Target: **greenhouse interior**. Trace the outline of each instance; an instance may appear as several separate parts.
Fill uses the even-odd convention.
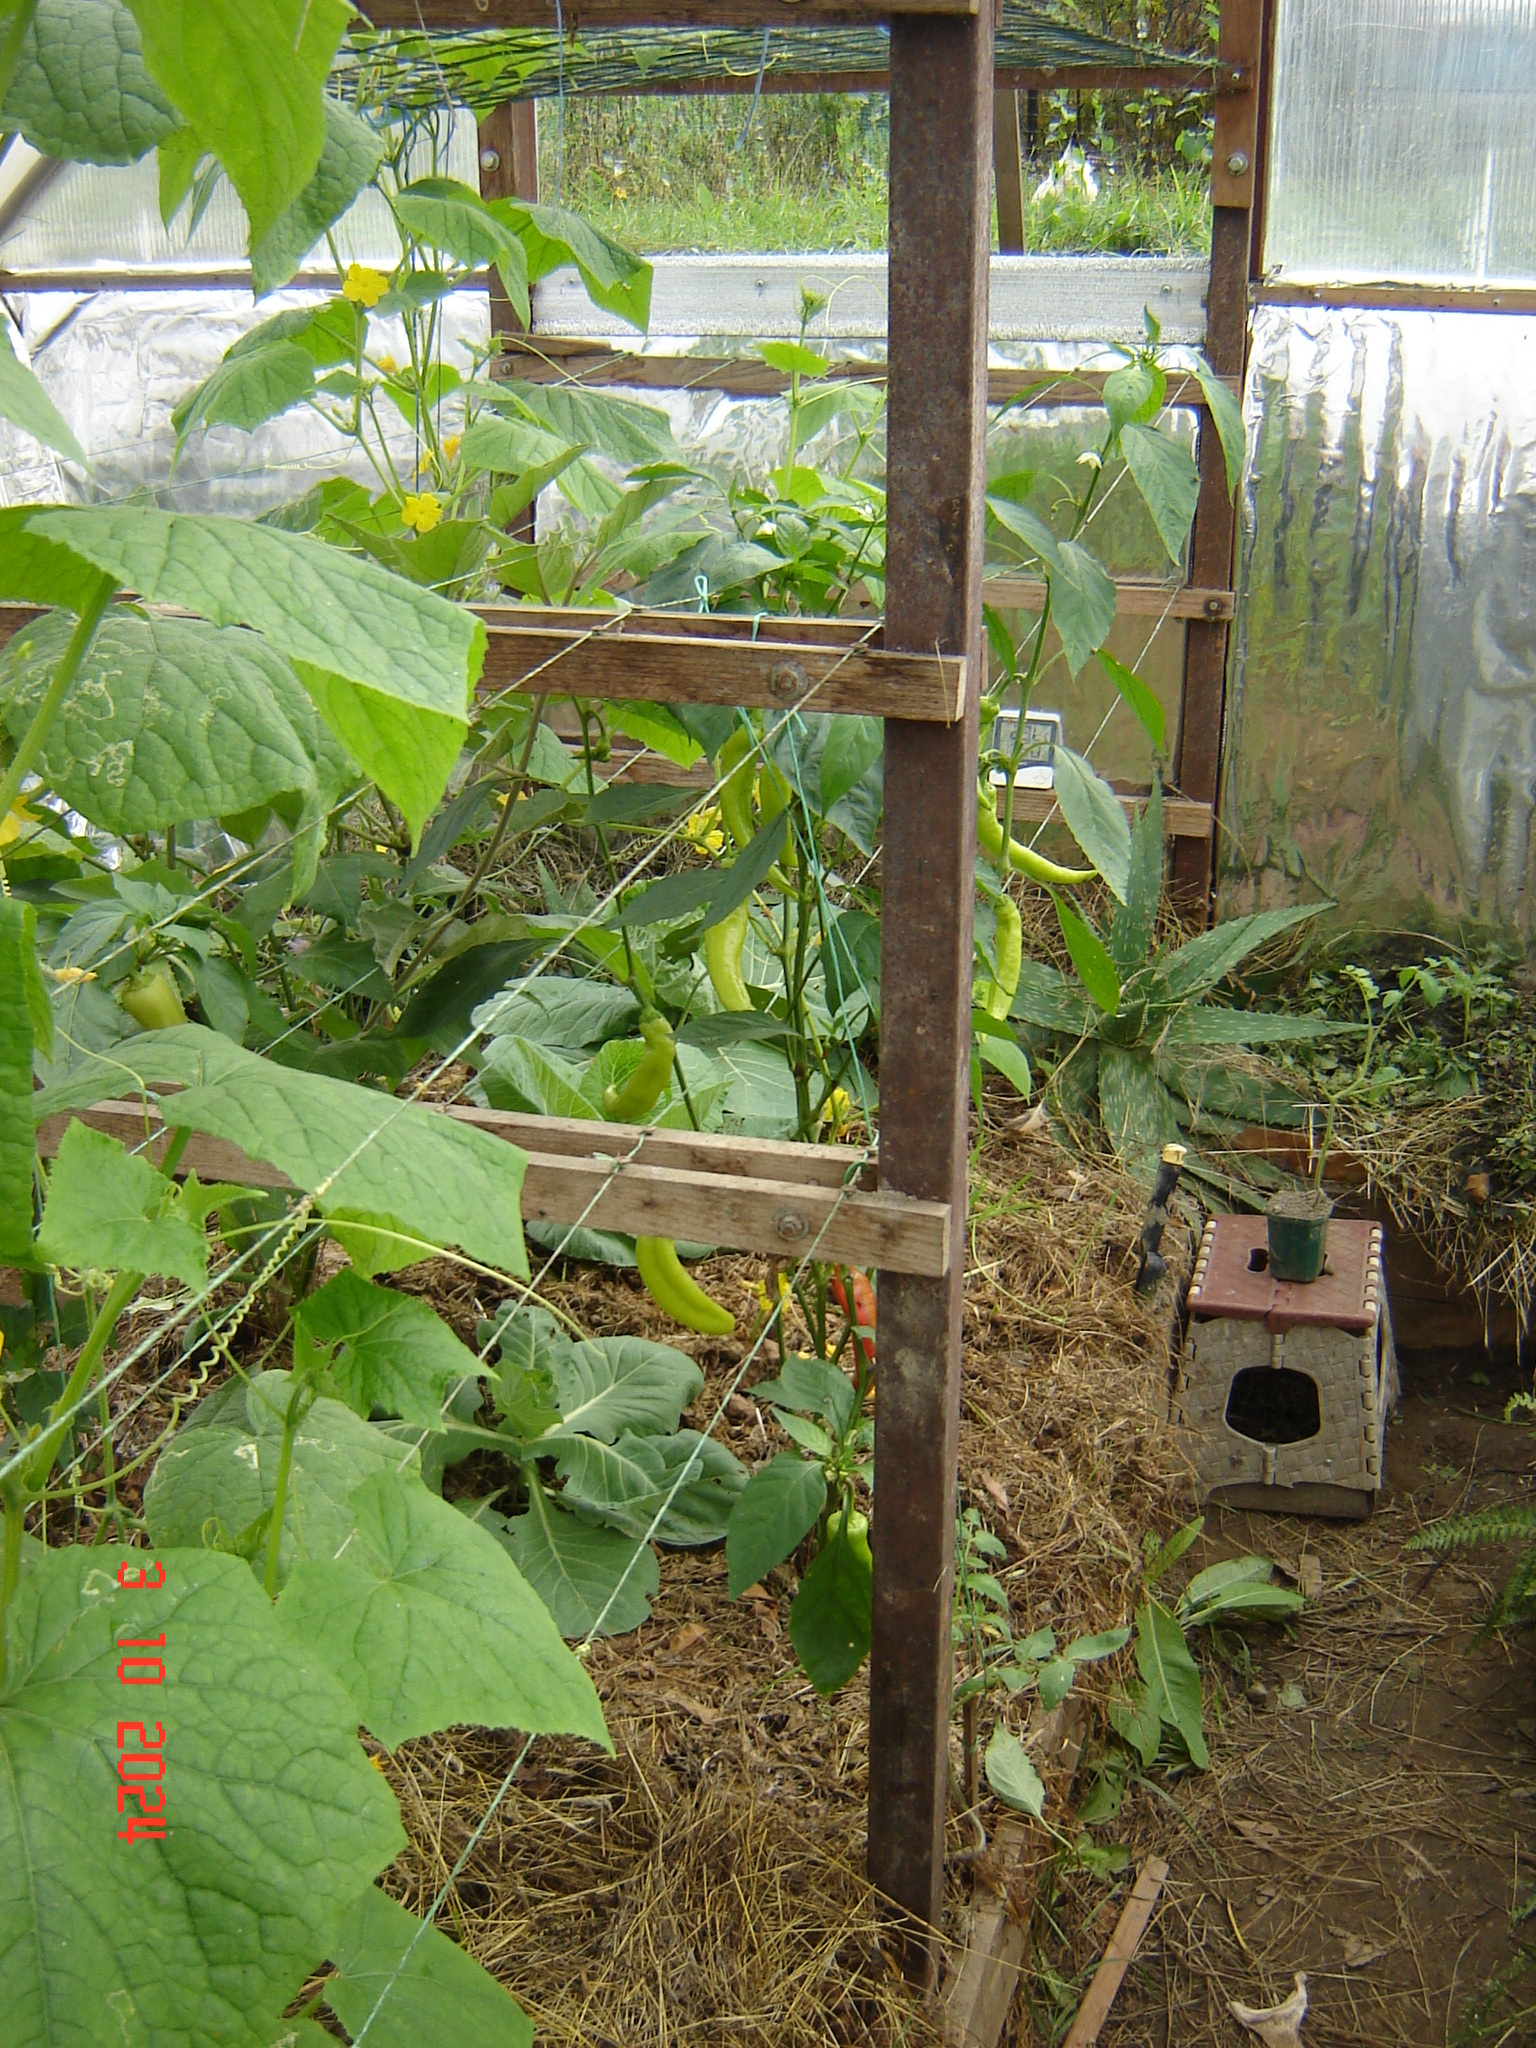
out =
[[[585,0],[0,0],[0,2048],[532,2048],[1331,2048],[1536,2042],[1536,1901],[1525,1808],[1536,1787],[1536,397],[1536,3],[1516,0]]]

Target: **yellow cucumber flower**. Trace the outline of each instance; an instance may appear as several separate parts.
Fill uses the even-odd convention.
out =
[[[374,309],[389,289],[389,279],[376,269],[353,262],[347,269],[342,288],[342,296],[348,301],[368,309]]]
[[[433,492],[423,492],[418,494],[409,494],[404,498],[401,515],[404,525],[420,534],[428,533],[440,523],[442,516],[442,503]]]

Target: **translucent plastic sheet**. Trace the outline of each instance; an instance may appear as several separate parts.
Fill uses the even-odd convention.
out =
[[[190,274],[245,268],[248,233],[245,212],[229,183],[221,179],[197,228],[188,236],[185,212],[166,230],[159,215],[158,158],[153,153],[134,166],[109,168],[65,163],[0,232],[0,268],[19,276],[37,273],[81,274],[184,270]],[[399,243],[385,201],[367,190],[333,230],[342,260],[393,266]],[[471,116],[459,114],[448,142],[444,174],[477,184],[476,127]],[[422,149],[422,174],[430,167],[429,155]]]
[[[1529,374],[1536,322],[1497,315],[1290,314],[1276,308],[1259,312],[1248,398],[1251,451],[1245,503],[1240,603],[1224,743],[1221,905],[1224,913],[1330,895],[1349,926],[1435,932],[1475,926],[1516,939],[1532,934],[1531,816],[1536,802],[1536,391]]]
[[[244,331],[290,305],[314,303],[315,294],[277,293],[254,308],[248,290],[204,290],[176,292],[27,293],[12,300],[34,370],[92,460],[91,480],[68,463],[40,469],[36,444],[19,435],[0,441],[0,504],[55,497],[119,499],[136,490],[150,489],[159,503],[184,510],[256,515],[303,493],[312,483],[338,472],[376,483],[370,468],[314,412],[302,407],[248,434],[227,425],[194,435],[177,463],[171,412]],[[443,302],[446,360],[468,375],[473,347],[485,350],[490,316],[484,293],[462,292]],[[403,475],[413,471],[415,454],[412,432],[403,419],[391,423],[391,453]],[[385,324],[378,329],[381,346],[404,349]]]
[[[1266,232],[1266,269],[1291,279],[1342,281],[1391,278],[1472,284],[1536,279],[1536,0],[1280,0],[1276,29],[1275,95]]]

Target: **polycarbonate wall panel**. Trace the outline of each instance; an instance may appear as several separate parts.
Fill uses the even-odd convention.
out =
[[[1536,0],[1279,0],[1265,254],[1266,274],[1307,281],[1420,280],[1472,285],[1536,280]]]
[[[1251,448],[1245,494],[1240,596],[1224,741],[1220,894],[1222,914],[1331,895],[1349,927],[1530,937],[1533,921],[1532,809],[1536,806],[1536,381],[1531,377],[1536,321],[1494,315],[1291,312],[1267,307],[1258,314],[1247,401]]]
[[[41,273],[187,272],[193,279],[199,271],[241,269],[246,261],[248,230],[245,211],[228,180],[221,179],[201,220],[188,235],[186,210],[166,230],[160,218],[158,157],[152,153],[134,166],[109,168],[67,163],[0,233],[0,268],[18,276]],[[342,260],[377,264],[389,270],[398,258],[399,240],[388,206],[380,194],[367,189],[332,230]],[[441,173],[477,185],[477,130],[472,115],[458,113],[440,155]],[[432,168],[430,143],[422,141],[412,146],[413,175],[426,175]],[[328,270],[330,255],[322,242],[315,260]]]

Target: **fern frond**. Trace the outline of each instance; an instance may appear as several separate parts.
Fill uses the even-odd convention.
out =
[[[1523,1553],[1489,1610],[1475,1640],[1479,1644],[1497,1630],[1536,1622],[1536,1545]]]
[[[1536,1536],[1536,1503],[1508,1503],[1493,1505],[1463,1516],[1456,1516],[1432,1525],[1409,1540],[1404,1548],[1409,1552],[1431,1551],[1442,1554],[1458,1548]]]

